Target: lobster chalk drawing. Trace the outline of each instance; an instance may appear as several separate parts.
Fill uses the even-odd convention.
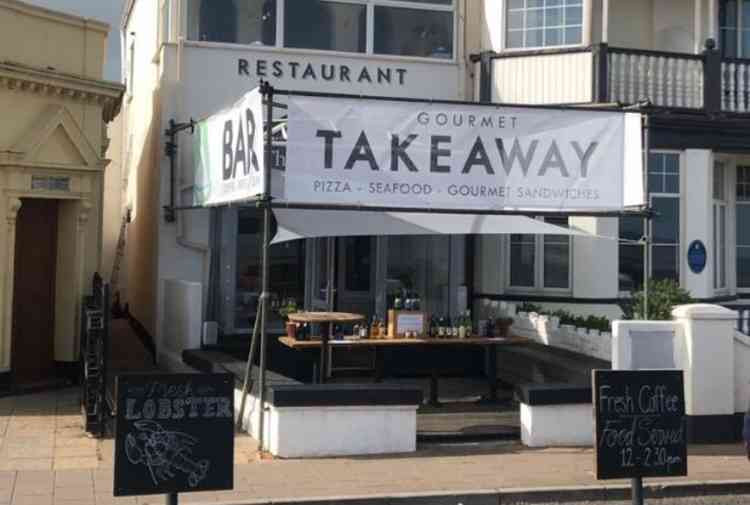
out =
[[[137,432],[128,434],[125,441],[125,450],[128,460],[135,465],[145,465],[148,469],[155,485],[174,478],[177,471],[181,472],[187,475],[189,485],[194,488],[206,477],[210,464],[208,460],[195,461],[191,456],[193,446],[197,443],[197,439],[184,433],[164,430],[161,425],[153,421],[145,420],[134,422]]]

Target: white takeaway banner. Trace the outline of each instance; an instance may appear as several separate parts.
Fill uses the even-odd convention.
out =
[[[288,138],[284,195],[287,202],[296,203],[418,208],[516,210],[527,211],[619,211],[626,207],[644,205],[641,123],[641,114],[627,112],[541,107],[516,107],[398,101],[352,98],[291,95],[288,99]]]
[[[195,174],[194,197],[193,204],[197,206],[210,206],[242,201],[254,198],[264,193],[265,188],[264,167],[263,96],[257,88],[248,93],[232,106],[198,122],[193,140]]]

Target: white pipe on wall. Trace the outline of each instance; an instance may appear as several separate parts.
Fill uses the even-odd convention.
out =
[[[703,15],[702,10],[703,4],[703,0],[694,0],[694,50],[695,54],[701,53],[703,46]]]

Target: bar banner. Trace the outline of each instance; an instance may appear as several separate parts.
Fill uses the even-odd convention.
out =
[[[265,189],[264,168],[263,99],[258,87],[245,95],[242,99],[232,106],[198,122],[193,139],[193,148],[195,172],[193,206],[210,206],[248,200],[263,194]]]
[[[639,113],[563,108],[453,104],[333,97],[290,95],[288,99],[288,133],[284,199],[290,203],[332,204],[385,207],[541,211],[617,211],[644,204],[641,117]]]

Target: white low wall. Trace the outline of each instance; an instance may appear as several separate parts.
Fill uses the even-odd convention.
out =
[[[281,408],[271,407],[269,414],[269,450],[274,456],[290,458],[377,454],[414,452],[416,448],[416,416],[417,406],[306,407],[287,407]]]
[[[416,418],[417,406],[362,406],[288,407],[278,408],[266,402],[266,415],[264,421],[264,449],[275,456],[286,458],[297,458],[414,452],[416,448],[417,423]],[[256,396],[248,394],[241,428],[257,440],[259,436],[259,402]],[[235,416],[238,415],[242,395],[240,390],[235,389]]]
[[[594,426],[592,405],[588,403],[584,404],[569,404],[534,406],[521,403],[520,408],[521,438],[523,444],[529,447],[569,446],[584,447],[591,447],[593,443]]]
[[[579,328],[569,325],[560,325],[559,318],[533,313],[517,312],[514,318],[514,323],[511,330],[514,335],[525,337],[542,344],[567,350],[611,362],[612,344],[612,333]]]

